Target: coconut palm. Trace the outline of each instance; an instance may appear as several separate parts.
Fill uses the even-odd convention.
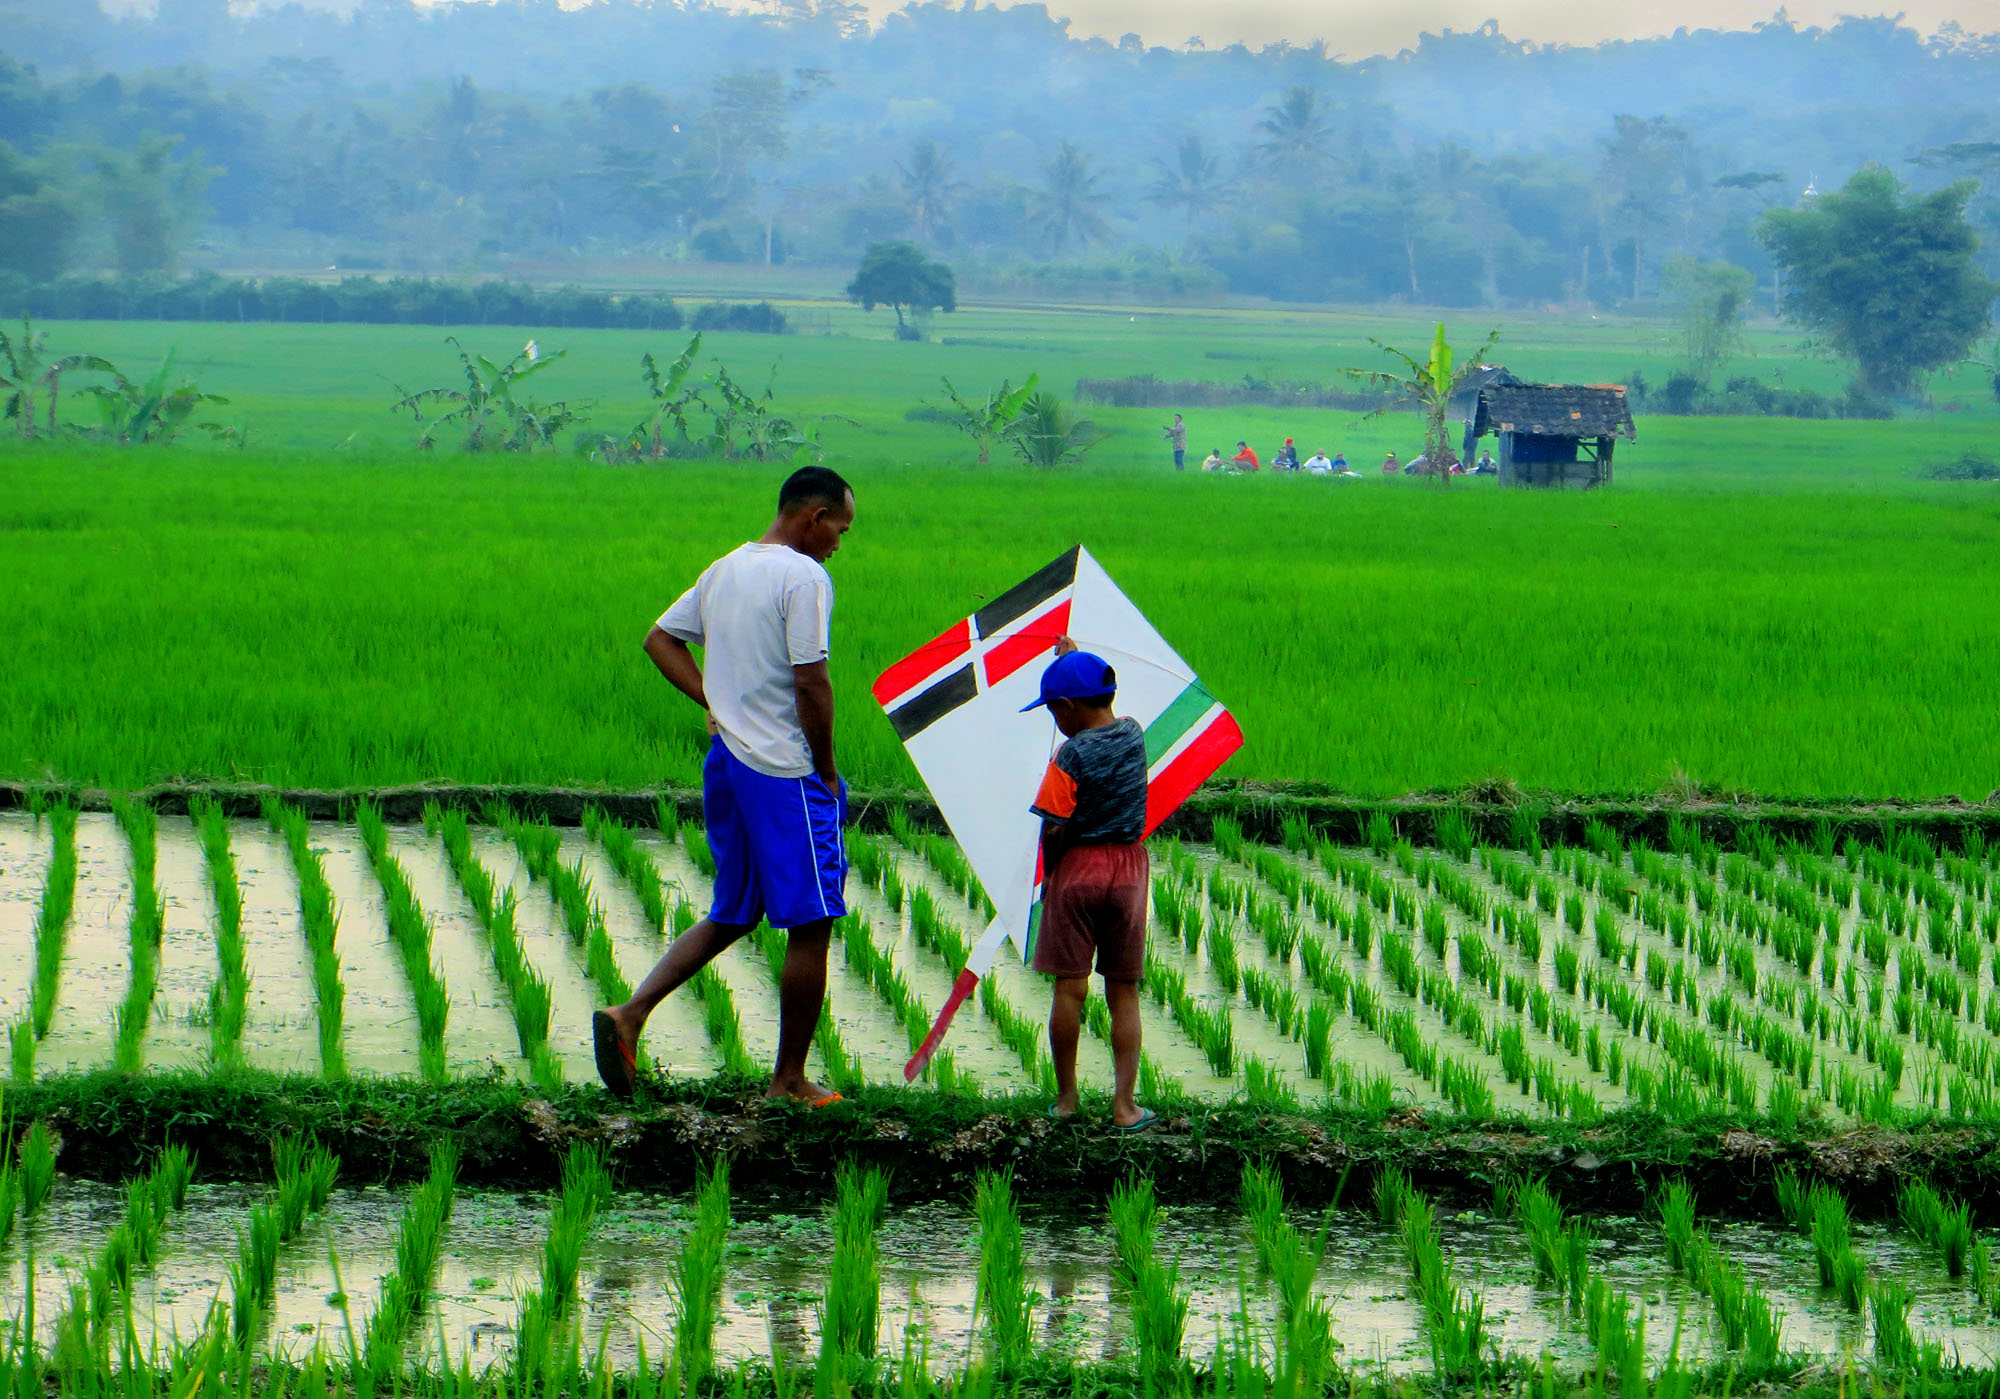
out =
[[[1030,217],[1049,234],[1053,253],[1059,257],[1073,241],[1082,247],[1108,238],[1110,227],[1097,210],[1109,197],[1098,188],[1099,175],[1084,152],[1074,143],[1066,140],[1060,143],[1056,157],[1043,168],[1044,187],[1035,197]]]
[[[1182,136],[1173,160],[1156,157],[1152,163],[1157,173],[1144,197],[1148,202],[1185,212],[1191,236],[1196,224],[1218,210],[1229,193],[1232,183],[1224,173],[1221,159],[1211,152],[1199,134]]]
[[[1278,102],[1267,108],[1256,129],[1265,135],[1256,148],[1273,168],[1284,173],[1303,174],[1317,170],[1330,160],[1330,143],[1334,129],[1325,119],[1318,91],[1310,86],[1298,85],[1289,89]]]
[[[912,146],[908,165],[899,165],[905,195],[918,240],[931,241],[949,227],[951,206],[964,184],[953,179],[953,165],[947,154],[933,140],[923,140]]]

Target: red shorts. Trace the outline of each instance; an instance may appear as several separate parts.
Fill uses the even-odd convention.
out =
[[[1076,846],[1065,851],[1044,887],[1041,916],[1032,959],[1033,970],[1067,978],[1087,978],[1091,973],[1094,954],[1096,971],[1108,980],[1137,982],[1143,976],[1150,863],[1143,843]]]

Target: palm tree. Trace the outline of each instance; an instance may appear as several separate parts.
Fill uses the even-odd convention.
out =
[[[950,205],[963,184],[952,179],[952,162],[934,140],[923,140],[912,146],[908,165],[899,165],[905,194],[918,239],[929,242],[950,224]]]
[[[1091,166],[1090,160],[1074,142],[1061,141],[1056,157],[1043,168],[1044,187],[1035,197],[1031,217],[1049,233],[1054,254],[1060,256],[1073,240],[1083,247],[1108,237],[1111,229],[1096,209],[1109,197],[1098,188],[1099,174]]]
[[[1197,222],[1215,212],[1229,193],[1232,182],[1224,175],[1220,158],[1211,152],[1199,135],[1190,134],[1181,138],[1174,160],[1156,157],[1152,163],[1157,173],[1145,196],[1146,201],[1165,207],[1185,210],[1190,237]]]
[[[1275,170],[1293,174],[1311,173],[1330,159],[1329,143],[1334,130],[1325,120],[1317,89],[1299,84],[1289,89],[1277,103],[1267,108],[1256,129],[1266,135],[1257,148]]]

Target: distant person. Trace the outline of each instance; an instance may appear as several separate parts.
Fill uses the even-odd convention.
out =
[[[1064,636],[1040,680],[1040,698],[1027,708],[1047,706],[1065,740],[1049,763],[1030,811],[1042,820],[1043,910],[1033,958],[1033,969],[1054,978],[1048,1037],[1058,1093],[1048,1115],[1061,1121],[1073,1118],[1081,1108],[1076,1066],[1082,1015],[1093,968],[1104,979],[1114,1070],[1113,1127],[1124,1134],[1146,1131],[1156,1115],[1135,1102],[1141,1048],[1140,983],[1144,975],[1149,879],[1145,834],[1148,758],[1145,732],[1135,719],[1114,714],[1117,682],[1113,667]]]
[[[1343,451],[1336,453],[1332,461],[1332,469],[1337,474],[1352,474]]]
[[[1173,416],[1172,422],[1164,429],[1162,434],[1170,443],[1172,450],[1175,470],[1184,471],[1187,431],[1182,414],[1177,412]]]
[[[1402,468],[1395,453],[1391,451],[1386,454],[1381,470],[1383,474],[1401,474]]]
[[[776,1067],[765,1096],[820,1107],[840,1097],[808,1080],[805,1061],[824,1005],[829,940],[833,922],[844,913],[846,789],[834,761],[834,697],[828,670],[833,587],[825,566],[855,519],[855,499],[849,484],[830,469],[813,465],[792,473],[781,486],[776,517],[764,535],[712,563],[647,632],[643,649],[667,681],[704,711],[711,739],[703,769],[703,806],[716,868],[709,914],[675,939],[627,1001],[593,1013],[595,1065],[606,1087],[621,1098],[633,1094],[640,1034],[656,1006],[764,920],[788,931],[788,946],[779,979]],[[689,647],[705,648],[699,664]]]
[[[1273,470],[1297,471],[1300,465],[1293,438],[1287,437],[1273,459],[1271,465]]]
[[[1471,474],[1476,475],[1497,475],[1497,466],[1489,452],[1482,452]]]
[[[1226,462],[1220,455],[1220,448],[1213,448],[1201,465],[1201,470],[1205,472],[1214,472],[1226,469]]]
[[[1236,469],[1251,472],[1258,472],[1261,468],[1260,459],[1245,441],[1238,441],[1236,454],[1232,460]]]
[[[1323,450],[1317,450],[1303,465],[1303,469],[1310,474],[1324,475],[1332,473],[1333,468],[1332,461],[1324,455]]]
[[[1403,468],[1403,475],[1412,475],[1431,474],[1432,468],[1427,453],[1420,453],[1405,464]]]

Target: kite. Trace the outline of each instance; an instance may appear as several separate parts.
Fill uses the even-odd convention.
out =
[[[1144,727],[1149,767],[1145,830],[1148,835],[1244,743],[1237,723],[1082,546],[1076,546],[885,670],[872,687],[997,912],[977,943],[929,1034],[904,1069],[913,1080],[935,1052],[956,1012],[1010,940],[1031,959],[1040,916],[1040,820],[1029,809],[1060,736],[1047,709],[1018,712],[1039,696],[1040,674],[1064,634],[1111,663],[1118,677],[1117,712]]]

